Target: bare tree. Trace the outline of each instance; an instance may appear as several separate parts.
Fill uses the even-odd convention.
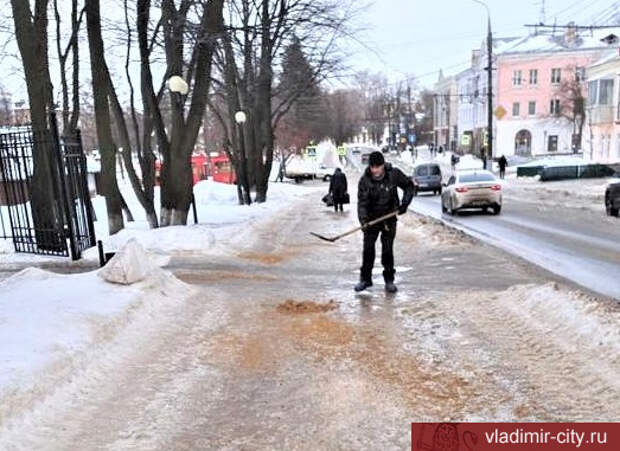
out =
[[[108,217],[108,226],[110,235],[116,233],[124,227],[122,211],[122,200],[116,177],[116,147],[112,136],[110,112],[110,105],[108,97],[109,88],[104,53],[104,48],[101,30],[100,5],[99,0],[86,0],[86,6],[87,26],[91,64],[92,82],[98,142],[102,165],[102,179]]]
[[[316,81],[321,81],[334,72],[340,61],[336,40],[347,35],[348,30],[346,26],[353,14],[350,4],[331,0],[230,0],[228,4],[228,30],[234,50],[235,66],[239,68],[234,87],[228,87],[227,92],[237,91],[241,109],[247,113],[248,119],[244,127],[242,142],[248,154],[248,177],[251,184],[256,185],[256,202],[264,202],[267,196],[268,180],[274,156],[275,132],[279,124],[293,106]],[[278,66],[282,52],[295,38],[306,44],[305,53],[313,68],[311,76],[295,90],[285,93],[274,87]],[[220,58],[230,64],[230,59]]]
[[[568,72],[574,74],[563,78],[555,93],[560,102],[560,108],[559,115],[567,119],[573,126],[573,140],[572,145],[573,151],[581,150],[583,131],[586,118],[585,110],[584,81],[577,76],[577,67],[569,67]]]
[[[147,107],[144,112],[151,117],[159,148],[163,158],[163,165],[161,177],[161,203],[160,222],[161,226],[186,224],[192,193],[192,180],[190,159],[202,122],[208,99],[211,77],[212,61],[218,38],[221,34],[223,23],[223,0],[211,0],[207,2],[188,0],[181,0],[178,9],[173,0],[161,0],[161,30],[166,60],[166,78],[174,75],[180,76],[187,82],[190,94],[171,93],[170,111],[171,121],[171,131],[167,132],[160,106],[160,97],[155,91],[151,67],[152,47],[149,41],[149,32],[151,5],[151,0],[137,0],[137,27],[142,75],[141,79],[142,95],[146,101]],[[186,34],[193,30],[195,39],[186,47]],[[189,101],[189,111],[185,115],[185,104]],[[189,62],[183,60],[187,50]],[[193,23],[190,17],[197,17],[197,22]]]
[[[52,176],[54,169],[53,163],[50,159],[49,145],[44,137],[49,135],[49,114],[53,109],[52,87],[49,70],[48,47],[48,0],[34,0],[34,11],[31,11],[30,0],[11,0],[16,39],[22,60],[28,93],[32,127],[36,136],[33,148],[33,176],[31,186],[31,205],[34,224],[37,230],[57,230],[62,221],[61,211],[57,201],[54,197],[53,181]],[[56,242],[50,243],[48,232],[37,232],[38,247],[44,248],[48,245],[52,250],[63,247],[61,236]]]
[[[78,12],[78,0],[71,0],[71,35],[64,50],[62,44],[61,21],[61,15],[58,6],[58,0],[53,0],[53,4],[56,24],[56,48],[59,64],[59,70],[61,83],[62,101],[62,108],[63,130],[65,135],[73,135],[76,133],[79,116],[80,107],[79,90],[80,83],[79,70],[80,65],[79,52],[79,40],[78,36],[85,9],[84,7]],[[72,99],[70,107],[69,94],[69,90],[66,67],[70,52],[72,55]]]

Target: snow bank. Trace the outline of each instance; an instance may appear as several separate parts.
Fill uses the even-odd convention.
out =
[[[141,281],[145,279],[154,272],[157,267],[151,260],[148,254],[136,239],[130,239],[123,247],[107,264],[107,265],[98,272],[99,277],[108,282],[124,285],[130,285]]]
[[[510,308],[513,315],[526,317],[531,326],[540,328],[540,333],[550,338],[555,338],[556,343],[571,352],[579,351],[584,353],[590,351],[600,355],[616,356],[620,354],[620,330],[618,326],[620,319],[620,312],[589,296],[579,291],[571,291],[561,288],[555,283],[549,283],[544,285],[535,286],[529,285],[514,287],[498,295],[498,301]],[[553,325],[555,333],[551,334],[548,325]]]
[[[590,163],[579,157],[559,157],[557,158],[546,158],[530,161],[530,162],[518,165],[518,167],[539,167],[537,166],[552,167],[575,166],[590,164]]]
[[[107,343],[139,318],[154,314],[163,304],[182,302],[194,293],[194,289],[159,268],[152,269],[141,282],[128,286],[108,283],[98,276],[97,272],[67,275],[56,274],[33,268],[29,268],[0,283],[0,362],[0,419],[5,418],[31,404],[45,393],[53,391],[56,385],[67,382],[77,367],[81,367],[87,360],[96,358],[94,350]]]
[[[604,209],[604,193],[608,184],[619,180],[615,178],[585,179],[577,179],[546,182],[541,182],[535,178],[525,177],[521,178],[512,178],[504,180],[504,193],[506,197],[514,198],[520,201],[552,206],[563,205],[575,208],[590,209],[600,211]]]
[[[117,251],[132,239],[148,251],[164,256],[181,252],[212,252],[218,241],[225,240],[238,235],[251,224],[268,217],[288,207],[299,198],[318,191],[326,191],[326,187],[307,187],[286,183],[270,183],[267,203],[247,205],[238,205],[236,186],[208,181],[201,181],[194,188],[199,224],[193,224],[193,216],[190,208],[187,226],[175,226],[149,230],[143,210],[137,202],[130,186],[125,185],[122,191],[135,217],[135,222],[125,224],[126,228],[112,236],[108,236],[105,202],[103,196],[93,200],[98,220],[95,224],[98,239],[103,240],[105,251]],[[92,260],[98,259],[97,249],[92,248],[85,253],[85,258]],[[159,188],[155,192],[155,204],[159,204]]]

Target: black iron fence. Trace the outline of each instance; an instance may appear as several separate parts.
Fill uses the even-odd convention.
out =
[[[58,137],[55,114],[51,114],[49,130],[33,130],[26,126],[0,133],[0,223],[2,239],[12,239],[16,252],[61,256],[70,256],[79,259],[83,250],[96,244],[92,216],[92,209],[87,184],[86,160],[82,147],[79,133],[74,137]]]

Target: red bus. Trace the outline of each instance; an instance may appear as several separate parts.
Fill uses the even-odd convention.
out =
[[[234,184],[236,183],[236,175],[233,167],[227,155],[223,154],[215,157],[210,157],[210,174],[213,178],[213,181],[221,183]]]
[[[213,157],[208,157],[204,155],[195,155],[191,156],[192,175],[194,185],[203,180],[207,180],[210,175],[215,182],[232,184],[236,184],[236,175],[231,163],[226,154]],[[155,163],[155,175],[156,185],[160,186],[161,161],[157,160]]]

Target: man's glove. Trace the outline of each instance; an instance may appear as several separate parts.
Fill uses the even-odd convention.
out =
[[[400,205],[398,210],[398,214],[401,215],[406,213],[408,209],[408,205]]]

